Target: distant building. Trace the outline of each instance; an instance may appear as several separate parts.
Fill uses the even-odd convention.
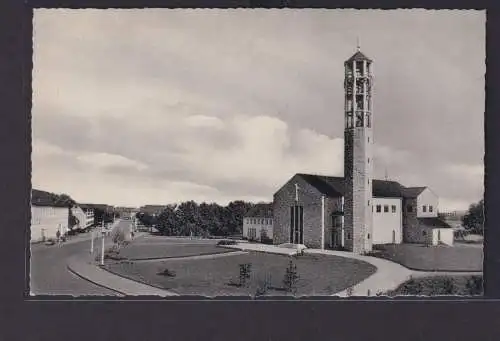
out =
[[[266,239],[273,240],[273,217],[272,204],[257,204],[253,209],[249,210],[243,219],[243,237],[249,240],[262,241]]]
[[[128,218],[132,218],[138,210],[137,208],[131,207],[114,207],[114,212],[119,216],[123,218],[127,217]]]
[[[159,215],[161,212],[165,210],[167,206],[165,205],[146,205],[139,208],[139,212],[151,215],[156,214],[154,215]]]
[[[77,205],[85,212],[86,218],[86,223],[87,227],[91,220],[92,221],[92,225],[96,226],[102,224],[102,220],[103,218],[102,214],[112,215],[114,212],[113,206],[102,204],[82,203]]]
[[[81,230],[85,230],[91,228],[94,224],[95,223],[94,218],[94,208],[87,204],[77,204],[76,206],[72,208],[72,213],[76,216],[78,220],[77,229]]]
[[[37,242],[46,240],[51,238],[55,238],[58,230],[62,235],[68,232],[69,212],[69,208],[67,204],[58,202],[52,193],[34,189],[32,190],[31,205],[31,227],[30,225],[31,242]]]

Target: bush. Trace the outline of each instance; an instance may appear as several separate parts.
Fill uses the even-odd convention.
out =
[[[239,276],[239,286],[243,286],[242,287],[246,286],[248,282],[247,282],[251,277],[251,273],[252,269],[251,268],[252,264],[248,263],[246,264],[239,264],[240,271]]]
[[[479,295],[483,294],[483,280],[482,276],[472,276],[467,279],[466,286],[466,288],[468,292],[468,294],[473,296],[475,295]]]
[[[414,296],[421,295],[425,296],[448,295],[479,295],[483,294],[482,276],[432,276],[421,278],[411,279],[403,284],[397,289],[388,293],[389,296],[404,295],[410,295]]]
[[[52,238],[50,238],[45,241],[45,245],[50,245],[48,246],[53,245],[57,242]]]
[[[237,241],[233,240],[221,240],[219,241],[218,241],[217,245],[236,245],[237,243]]]
[[[255,295],[256,297],[261,296],[263,296],[267,294],[271,286],[271,275],[267,273],[263,281],[259,281],[258,287],[257,287]]]
[[[162,271],[156,274],[159,275],[169,277],[175,277],[176,275],[176,273],[175,272],[170,270],[167,268]]]
[[[294,264],[292,260],[290,260],[289,263],[288,267],[286,269],[284,277],[283,282],[284,289],[288,292],[292,292],[295,293],[297,289],[297,285],[299,278],[296,265]]]
[[[273,239],[266,237],[262,237],[261,239],[261,243],[269,245],[272,245],[273,243]]]

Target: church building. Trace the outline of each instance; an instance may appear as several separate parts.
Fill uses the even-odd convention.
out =
[[[344,177],[338,177],[310,174],[296,174],[273,195],[273,234],[274,244],[291,243],[304,245],[310,248],[326,248],[347,250],[359,254],[371,251],[374,244],[422,243],[432,245],[453,243],[453,232],[449,225],[438,218],[438,197],[429,187],[406,187],[395,181],[373,179],[373,146],[374,142],[373,125],[373,61],[360,52],[359,47],[357,52],[344,63],[345,71],[344,87],[345,97],[344,164]]]

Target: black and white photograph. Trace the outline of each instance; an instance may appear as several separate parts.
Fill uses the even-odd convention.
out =
[[[33,20],[31,199],[28,278],[31,296],[181,297],[312,297],[483,296],[483,291],[486,11],[405,9],[391,10],[315,9],[136,9],[34,9]]]

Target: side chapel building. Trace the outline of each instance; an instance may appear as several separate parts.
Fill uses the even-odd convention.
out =
[[[371,251],[374,244],[402,243],[453,244],[453,232],[449,225],[438,218],[438,197],[429,187],[406,187],[395,181],[373,179],[373,61],[360,52],[359,47],[357,52],[344,63],[345,71],[344,87],[345,91],[344,170],[344,177],[337,177],[309,174],[296,174],[274,194],[273,205],[273,234],[274,244],[292,243],[304,245],[311,248],[345,249],[359,254]]]

